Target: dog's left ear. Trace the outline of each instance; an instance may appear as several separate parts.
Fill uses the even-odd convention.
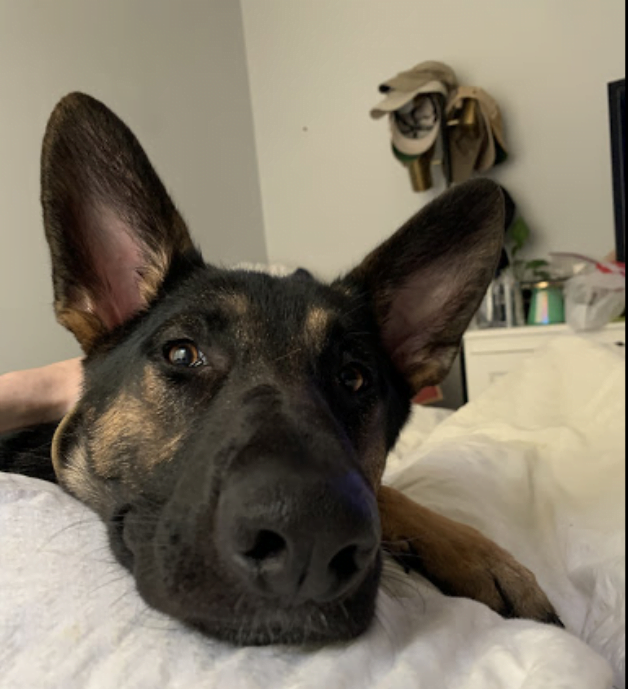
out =
[[[73,93],[62,99],[55,108],[49,120],[43,143],[41,165],[41,194],[45,230],[51,253],[56,316],[59,322],[72,331],[85,351],[89,352],[102,337],[146,308],[155,297],[175,262],[201,262],[200,256],[194,248],[184,222],[135,136],[119,118],[99,101],[82,93]]]
[[[444,378],[458,353],[463,335],[479,305],[494,274],[503,245],[504,233],[504,198],[499,186],[487,180],[475,180],[453,188],[429,204],[388,240],[375,250],[354,270],[337,284],[362,295],[371,301],[380,330],[383,343],[395,364],[415,392],[428,385],[436,384]]]

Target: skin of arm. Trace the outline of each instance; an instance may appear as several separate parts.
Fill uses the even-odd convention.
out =
[[[10,372],[0,376],[0,433],[38,424],[60,420],[75,404],[80,394],[82,379],[81,358],[76,358],[28,370]]]

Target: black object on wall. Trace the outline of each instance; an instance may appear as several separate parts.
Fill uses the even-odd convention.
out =
[[[625,79],[608,84],[609,109],[613,180],[613,190],[615,221],[615,233],[616,257],[618,261],[625,262],[625,195],[626,191],[625,182]]]

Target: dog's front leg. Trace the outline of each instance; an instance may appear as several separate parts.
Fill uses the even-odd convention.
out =
[[[420,573],[447,595],[465,597],[482,602],[503,616],[526,618],[562,626],[550,602],[539,586],[533,573],[516,561],[510,554],[469,526],[454,521],[423,507],[393,488],[383,486],[379,489],[378,501],[382,526],[382,547],[407,569]]]

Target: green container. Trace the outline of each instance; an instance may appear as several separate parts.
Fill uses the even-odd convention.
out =
[[[528,316],[528,325],[545,325],[563,323],[565,322],[565,315],[562,283],[548,282],[541,282],[535,284],[533,288],[530,308]]]

